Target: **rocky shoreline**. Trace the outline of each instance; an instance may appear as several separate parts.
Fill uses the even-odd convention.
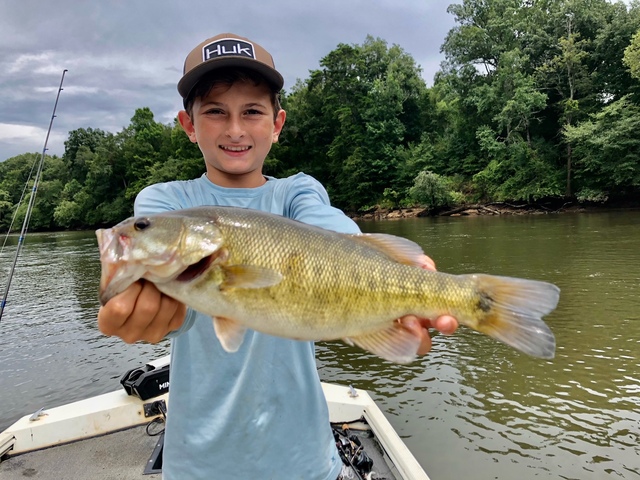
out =
[[[562,204],[526,204],[520,205],[501,202],[492,202],[494,203],[465,205],[456,207],[436,210],[422,207],[400,208],[387,209],[383,208],[375,208],[365,212],[349,213],[350,217],[356,220],[388,220],[407,218],[434,216],[449,216],[453,217],[470,216],[503,215],[541,215],[553,213],[574,213],[636,208],[640,207],[640,205],[629,205],[577,204],[573,202],[566,202]]]

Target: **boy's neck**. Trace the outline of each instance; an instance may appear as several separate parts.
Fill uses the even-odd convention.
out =
[[[225,188],[256,188],[264,185],[267,181],[266,177],[259,171],[249,173],[240,175],[217,171],[207,171],[207,178],[215,185]]]

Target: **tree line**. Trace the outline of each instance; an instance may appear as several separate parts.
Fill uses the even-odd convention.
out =
[[[319,67],[281,96],[287,115],[285,130],[265,161],[265,174],[282,177],[302,170],[324,183],[335,205],[351,212],[379,206],[390,207],[421,205],[432,207],[491,201],[538,201],[548,199],[569,199],[580,202],[599,202],[638,197],[640,183],[640,1],[634,0],[628,5],[601,0],[466,0],[448,7],[456,22],[440,47],[446,59],[428,88],[414,59],[401,46],[368,36],[361,45],[340,44],[320,61]],[[169,180],[194,178],[205,171],[199,149],[186,138],[179,125],[156,122],[150,108],[137,108],[128,126],[117,134],[87,127],[69,132],[62,157],[47,156],[31,220],[31,229],[86,228],[114,224],[132,214],[133,197],[146,185]],[[38,154],[22,154],[0,163],[0,230],[6,231],[17,210],[14,229],[21,224],[27,201],[19,202]]]

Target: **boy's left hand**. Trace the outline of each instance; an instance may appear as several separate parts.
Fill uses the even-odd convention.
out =
[[[408,315],[401,318],[401,322],[416,333],[421,339],[421,344],[417,352],[420,356],[430,352],[432,345],[431,338],[428,331],[429,328],[434,328],[443,334],[448,335],[453,334],[456,330],[458,326],[457,320],[453,317],[449,315],[443,315],[433,320],[420,318],[413,315]],[[423,268],[430,270],[436,270],[434,261],[429,257],[424,254],[421,260]]]

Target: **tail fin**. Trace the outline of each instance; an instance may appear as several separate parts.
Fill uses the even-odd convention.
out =
[[[474,276],[480,296],[479,309],[485,314],[480,316],[472,327],[479,331],[495,338],[525,353],[536,357],[550,359],[555,356],[555,337],[547,325],[542,321],[542,317],[554,310],[558,303],[560,290],[557,286],[549,283],[538,281],[478,274]]]

